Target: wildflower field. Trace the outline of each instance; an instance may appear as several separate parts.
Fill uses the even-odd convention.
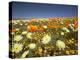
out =
[[[24,58],[37,57],[41,57],[56,56],[70,55],[74,55],[78,54],[78,18],[76,17],[67,18],[69,17],[64,17],[62,18],[34,18],[28,19],[22,20],[24,19],[18,19],[10,20],[9,23],[9,56],[12,58]]]

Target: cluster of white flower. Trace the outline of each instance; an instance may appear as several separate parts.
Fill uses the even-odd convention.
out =
[[[37,46],[36,45],[35,43],[31,43],[27,46],[31,49],[33,49]]]
[[[22,55],[21,58],[25,58],[26,56],[27,54],[28,56],[29,50],[25,51]]]
[[[65,27],[61,28],[65,31],[67,32],[65,33],[69,33],[70,32],[69,29],[68,29]]]
[[[23,31],[22,34],[22,35],[26,35],[27,33],[27,31]]]
[[[48,28],[45,24],[43,27],[43,28],[47,29]]]
[[[65,46],[66,46],[64,42],[60,40],[57,40],[56,45],[59,49],[60,50],[64,50]]]
[[[19,31],[19,28],[16,28],[16,31]]]
[[[30,29],[30,26],[27,26],[27,29]]]
[[[18,53],[23,49],[23,45],[18,43],[15,43],[12,47],[12,52]]]
[[[32,39],[32,33],[30,32],[28,32],[26,36],[27,38]]]
[[[64,32],[61,32],[61,35],[64,35]]]
[[[45,44],[49,43],[51,40],[51,36],[47,35],[45,35],[42,39],[42,43]]]
[[[15,35],[14,37],[14,41],[19,41],[24,37],[20,35],[19,35]]]

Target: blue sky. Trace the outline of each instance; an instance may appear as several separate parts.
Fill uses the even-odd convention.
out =
[[[43,17],[47,18],[52,17],[69,17],[78,16],[78,7],[75,5],[64,5],[50,4],[42,4],[38,3],[40,4],[36,3],[32,3],[20,2],[12,2],[12,18],[33,18],[31,17],[38,18],[43,18]]]

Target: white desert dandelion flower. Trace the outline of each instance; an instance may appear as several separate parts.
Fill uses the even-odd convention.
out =
[[[16,31],[19,31],[19,28],[16,28]]]
[[[28,32],[30,33],[27,33],[26,37],[30,39],[32,39],[32,33]]]
[[[43,28],[47,29],[47,26],[45,25],[44,24]]]
[[[31,43],[27,46],[31,49],[33,49],[37,46],[36,45],[35,43]]]
[[[13,35],[16,33],[12,32],[10,33]]]
[[[18,43],[17,43],[13,45],[12,48],[12,52],[18,53],[23,49],[23,45]]]
[[[22,55],[21,58],[25,58],[26,56],[27,54],[28,56],[29,50],[25,51]]]
[[[70,32],[68,29],[66,31],[67,33]]]
[[[56,45],[59,49],[60,50],[64,50],[65,46],[65,43],[63,41],[59,40],[57,40]]]
[[[64,32],[61,32],[61,35],[64,35]]]
[[[51,36],[47,35],[45,35],[42,39],[42,43],[45,44],[49,43],[51,40]]]
[[[68,29],[65,27],[61,28],[67,32],[67,33],[70,32],[69,29]]]
[[[14,35],[14,41],[19,41],[24,37],[20,35],[16,35],[15,37]]]
[[[23,31],[22,34],[22,35],[26,35],[27,33],[27,31]]]
[[[21,27],[23,24],[20,23]]]
[[[30,26],[27,26],[27,29],[30,29]]]

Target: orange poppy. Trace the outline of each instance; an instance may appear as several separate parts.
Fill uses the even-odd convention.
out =
[[[70,22],[68,21],[65,22],[65,27],[69,27]]]
[[[44,28],[43,27],[39,27],[38,31],[39,31],[43,32],[44,30]]]
[[[14,29],[8,30],[11,32],[16,32],[16,31],[15,27]]]
[[[30,32],[34,32],[37,31],[38,27],[33,25],[28,25],[30,26],[29,30]]]
[[[75,20],[74,23],[74,28],[77,28],[78,26],[78,21]]]

